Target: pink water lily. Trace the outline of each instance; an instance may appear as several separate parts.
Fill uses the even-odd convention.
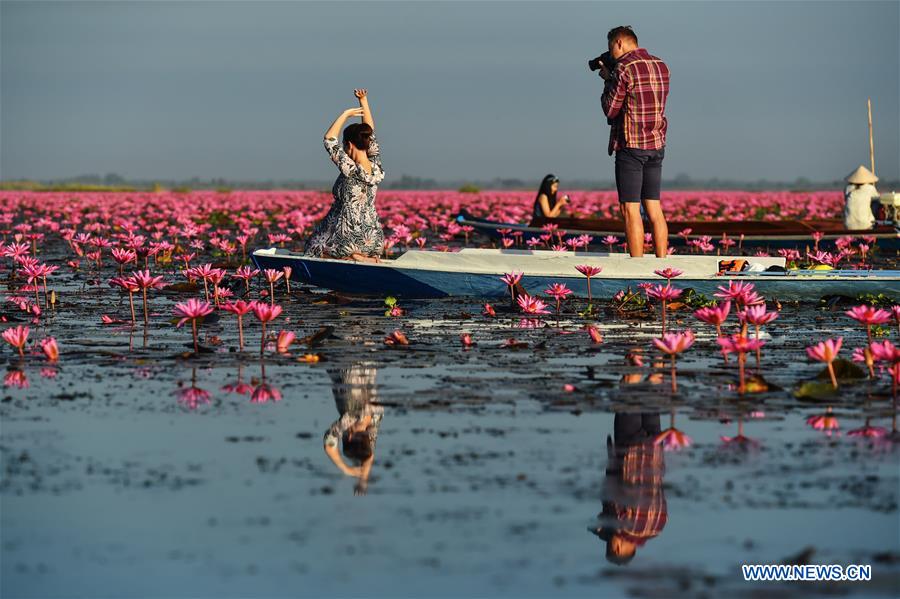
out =
[[[17,326],[3,330],[2,337],[5,341],[18,350],[20,357],[24,357],[24,348],[27,342],[30,332],[29,326]]]
[[[515,287],[521,280],[524,272],[516,271],[511,271],[513,272],[504,274],[501,280],[509,287],[512,301],[515,301]]]
[[[213,306],[207,301],[202,301],[192,298],[185,302],[176,304],[173,310],[175,315],[181,317],[175,327],[179,328],[189,321],[191,322],[193,340],[195,353],[199,352],[198,339],[198,329],[197,320],[213,312]]]
[[[254,302],[245,302],[241,299],[236,301],[227,303],[221,306],[221,309],[232,313],[237,316],[239,333],[239,349],[243,352],[244,342],[242,320],[243,316],[252,310]]]
[[[589,304],[592,301],[591,289],[590,282],[591,278],[601,273],[602,271],[602,267],[582,264],[583,265],[576,265],[575,269],[587,278],[587,287]]]
[[[753,351],[759,350],[766,342],[756,339],[751,339],[741,334],[728,337],[718,338],[717,341],[722,349],[723,353],[738,353],[739,379],[739,386],[738,390],[742,395],[746,390],[745,367],[747,353]]]
[[[143,298],[143,313],[145,326],[149,324],[148,313],[148,299],[147,297],[148,289],[160,289],[166,286],[162,276],[152,276],[149,270],[138,271],[132,273],[130,278],[141,291]]]
[[[260,356],[264,353],[265,349],[266,333],[266,324],[276,318],[282,313],[282,309],[280,305],[268,305],[264,303],[254,301],[251,308],[254,314],[261,324],[262,329],[261,333]]]
[[[40,341],[40,348],[50,362],[57,362],[59,358],[59,350],[57,342],[54,337],[48,337]]]
[[[489,303],[485,303],[484,305],[482,314],[485,316],[492,317],[496,317],[496,313],[494,308]]]
[[[740,313],[739,319],[755,326],[755,338],[758,342],[760,338],[760,327],[767,324],[777,319],[780,315],[776,312],[767,312],[765,304],[759,304],[750,306]],[[759,369],[761,360],[760,351],[761,345],[755,349],[757,370]]]
[[[296,339],[296,334],[291,331],[285,331],[283,330],[278,333],[276,340],[276,349],[278,353],[284,354],[288,353],[290,346]]]
[[[603,342],[603,338],[599,330],[595,326],[591,325],[586,325],[584,328],[588,333],[590,337],[593,344],[599,344]]]
[[[661,312],[662,336],[666,334],[666,318],[667,304],[672,300],[676,299],[682,295],[684,290],[668,285],[653,285],[645,289],[647,297],[659,300],[661,304]]]
[[[655,338],[652,340],[655,346],[662,352],[670,356],[671,360],[671,373],[672,389],[673,393],[677,391],[676,368],[676,356],[690,348],[695,341],[695,337],[692,331],[688,330],[680,333],[666,333],[660,338]]]
[[[706,307],[698,309],[694,312],[694,316],[702,321],[715,326],[717,338],[722,338],[722,333],[721,326],[726,321],[731,309],[731,300],[721,302],[714,307]],[[722,352],[723,357],[726,364],[728,363],[727,352]]]
[[[810,359],[825,362],[832,382],[833,388],[838,389],[838,384],[833,366],[833,362],[836,358],[841,348],[843,340],[841,336],[836,339],[828,339],[806,348],[806,352]]]
[[[548,314],[550,313],[545,302],[538,298],[524,293],[517,298],[517,302],[522,310],[527,314]]]
[[[565,284],[553,283],[543,292],[552,297],[556,300],[556,307],[557,319],[559,316],[561,305],[561,300],[572,294],[574,292],[567,288]]]
[[[675,268],[667,267],[664,269],[660,269],[654,270],[654,273],[661,277],[665,278],[668,281],[681,275],[685,272]]]
[[[474,344],[471,334],[467,333],[460,334],[460,340],[463,348],[471,348]]]

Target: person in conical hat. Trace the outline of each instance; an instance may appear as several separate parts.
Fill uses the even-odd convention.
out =
[[[863,166],[860,166],[845,179],[848,184],[844,192],[845,198],[844,221],[847,230],[867,230],[873,228],[875,224],[875,218],[872,211],[872,200],[878,197],[878,192],[874,185],[878,180],[877,176]]]

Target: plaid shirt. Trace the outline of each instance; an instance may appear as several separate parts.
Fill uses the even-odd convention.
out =
[[[612,76],[606,83],[601,102],[605,113],[611,124],[611,130],[608,151],[611,156],[613,152],[626,148],[649,150],[659,150],[665,146],[667,123],[664,113],[669,87],[669,69],[661,59],[651,55],[644,48],[638,48],[620,57]]]

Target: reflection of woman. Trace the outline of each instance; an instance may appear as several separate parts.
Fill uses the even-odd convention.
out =
[[[659,413],[616,413],[614,421],[614,439],[607,437],[608,462],[603,489],[603,508],[598,517],[598,525],[590,530],[606,542],[606,558],[613,563],[623,566],[633,559],[637,549],[662,531],[667,521],[667,507],[663,487],[664,462],[662,446],[654,444],[654,437],[661,432]]]
[[[557,199],[557,195],[559,184],[559,180],[555,175],[549,174],[543,178],[535,201],[533,214],[535,218],[555,218],[561,215],[562,209],[567,203],[569,199],[567,195]]]
[[[376,369],[372,363],[360,362],[352,365],[348,368],[329,369],[335,402],[340,418],[331,425],[324,435],[324,448],[327,455],[344,474],[356,477],[360,480],[355,489],[355,494],[365,494],[373,461],[378,429],[383,416],[383,407],[372,402],[377,399],[376,382]],[[344,456],[356,462],[356,466],[348,466],[344,461],[338,448],[340,442]]]
[[[354,92],[360,103],[360,107],[346,110],[336,119],[325,134],[325,146],[333,162],[338,166],[340,173],[333,186],[334,201],[328,213],[315,228],[307,245],[306,253],[310,255],[370,262],[376,262],[383,251],[384,236],[375,206],[377,187],[384,177],[379,148],[374,133],[374,125],[365,89],[358,89]],[[337,136],[347,119],[358,116],[362,118],[362,123],[348,125],[343,131],[343,144],[338,142]]]

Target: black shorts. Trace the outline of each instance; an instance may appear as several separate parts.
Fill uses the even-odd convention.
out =
[[[626,148],[615,153],[615,174],[619,203],[635,203],[646,199],[659,200],[661,191],[661,177],[664,148],[659,150],[646,150]]]

